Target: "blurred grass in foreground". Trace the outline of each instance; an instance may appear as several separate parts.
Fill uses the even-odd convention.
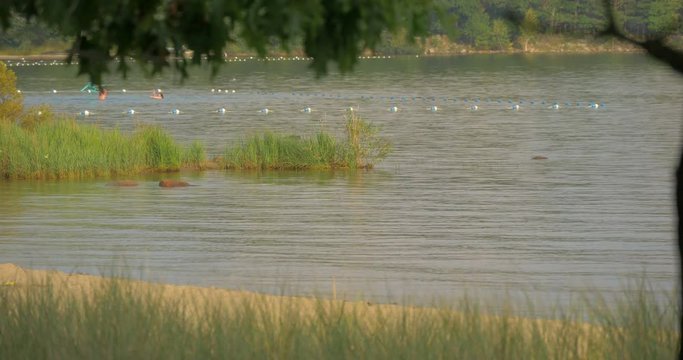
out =
[[[54,358],[59,359],[173,359],[177,358],[284,359],[613,359],[672,359],[677,354],[677,302],[673,292],[667,305],[656,301],[652,291],[642,283],[637,289],[625,291],[614,306],[598,301],[555,311],[560,314],[550,319],[516,317],[514,307],[508,305],[491,309],[479,306],[475,299],[465,297],[449,306],[426,308],[326,300],[321,298],[285,297],[203,288],[158,285],[141,282],[79,275],[48,276],[24,282],[6,281],[0,288],[0,359]],[[83,282],[80,278],[96,279]]]

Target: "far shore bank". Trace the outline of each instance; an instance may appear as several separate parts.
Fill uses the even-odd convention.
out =
[[[403,47],[384,47],[375,51],[367,50],[359,58],[373,57],[396,56],[455,56],[489,54],[588,54],[611,53],[644,53],[641,48],[617,39],[595,39],[569,38],[561,36],[547,35],[539,38],[530,44],[515,46],[511,45],[496,49],[478,49],[472,46],[450,41],[445,35],[435,35],[419,41],[420,44],[407,45]],[[68,51],[51,51],[47,53],[33,53],[29,50],[22,54],[12,50],[0,49],[0,60],[9,61],[64,61],[68,55]],[[290,52],[284,52],[277,49],[272,49],[265,59],[290,58],[307,58],[302,50],[294,50]],[[223,57],[227,60],[232,59],[244,59],[259,58],[256,53],[238,50],[234,51],[226,50]],[[683,42],[683,39],[676,38],[672,41],[677,44]],[[191,51],[185,54],[191,56]]]
[[[373,54],[369,53],[358,58],[389,57],[442,57],[457,56],[480,55],[545,55],[549,54],[556,55],[574,55],[607,54],[611,53],[616,54],[637,54],[644,53],[643,49],[633,48],[621,48],[616,50],[581,49],[577,50],[553,49],[555,50],[533,50],[529,51],[517,50],[479,50],[461,49],[457,51],[434,51],[422,54]],[[64,53],[52,54],[38,54],[16,55],[0,53],[0,61],[10,61],[14,62],[27,61],[65,61],[68,55]],[[225,57],[226,61],[233,59],[256,59],[259,55],[246,53],[230,55]],[[286,59],[293,58],[301,58],[301,56],[292,54],[283,54],[277,53],[264,58],[276,60],[280,58]]]

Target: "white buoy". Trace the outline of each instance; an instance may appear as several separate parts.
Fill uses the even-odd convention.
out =
[[[346,110],[352,112],[356,111],[356,109],[354,107],[350,106],[351,107],[347,107]]]
[[[515,104],[511,107],[511,111],[512,110],[516,111],[520,109],[520,105],[516,104]]]
[[[558,103],[554,103],[551,107],[552,109],[556,110],[560,108],[560,105]]]
[[[126,113],[126,114],[130,115],[134,115],[135,114],[135,110],[131,108],[132,109],[128,109]]]
[[[259,111],[259,112],[267,115],[267,114],[271,112],[268,108],[264,108],[260,110]]]
[[[122,88],[122,92],[125,93],[128,91],[124,88],[123,90]]]
[[[312,111],[313,110],[309,107],[306,107],[302,109],[302,112],[307,113],[311,113]]]
[[[222,108],[217,109],[217,113],[221,114],[225,114],[226,113],[226,109],[224,107],[220,107]]]
[[[91,112],[87,110],[84,110],[79,114],[83,116],[87,116],[91,115]]]
[[[39,116],[41,116],[43,114],[42,111],[38,111],[37,114]]]
[[[218,89],[217,92],[220,93],[222,92],[222,89]]]
[[[17,89],[17,93],[21,94],[23,92],[21,90]]]
[[[231,90],[231,94],[232,92],[233,94],[236,93],[236,90],[232,89],[234,90]]]
[[[476,105],[471,105],[470,108],[470,110],[474,111],[478,110],[479,107]]]
[[[597,109],[601,106],[597,103],[592,103],[590,106],[590,108],[595,109]]]
[[[435,105],[434,105],[430,107],[430,111],[433,112],[437,112],[439,110],[437,106]]]
[[[214,88],[212,88],[211,91],[213,93],[217,90]]]
[[[56,94],[57,92],[56,88],[55,90],[54,88],[52,91],[53,94]]]
[[[393,106],[388,109],[388,110],[393,113],[398,112],[398,108],[397,106]]]
[[[175,108],[176,109],[171,110],[171,114],[175,115],[179,115],[181,113],[179,109]]]

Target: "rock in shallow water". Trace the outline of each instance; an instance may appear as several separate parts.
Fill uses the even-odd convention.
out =
[[[188,183],[184,181],[167,179],[164,179],[159,182],[159,186],[162,187],[184,187],[189,186],[189,183]]]
[[[130,180],[115,180],[117,181],[113,181],[107,184],[108,186],[125,187],[129,187],[138,186],[138,184],[136,181]]]

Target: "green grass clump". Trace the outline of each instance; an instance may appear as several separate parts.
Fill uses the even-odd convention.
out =
[[[306,298],[279,297],[253,294],[214,292],[187,293],[161,286],[142,286],[119,280],[108,280],[99,285],[73,287],[69,292],[49,281],[0,287],[0,359],[56,358],[61,359],[102,358],[119,359],[231,358],[236,359],[557,359],[670,359],[675,357],[677,349],[676,306],[661,303],[645,290],[625,293],[615,308],[586,303],[583,308],[553,319],[522,318],[515,316],[514,310],[485,311],[473,299],[465,298],[451,307],[423,308]]]
[[[141,126],[131,134],[126,134],[118,130],[105,130],[97,126],[80,124],[73,119],[55,117],[41,112],[41,114],[27,114],[18,122],[0,122],[0,176],[9,179],[48,179],[77,178],[129,174],[147,171],[162,171],[177,170],[184,166],[197,168],[205,159],[205,153],[200,144],[193,144],[188,150],[179,145],[159,127]]]
[[[266,132],[259,135],[254,135],[243,141],[238,145],[227,150],[224,157],[225,161],[225,167],[231,169],[317,169],[346,167],[344,160],[343,148],[337,144],[336,140],[328,134],[321,132],[314,137],[306,138],[276,134],[271,132]]]
[[[258,135],[254,135],[227,149],[222,159],[223,166],[228,169],[290,170],[317,169],[332,169],[371,168],[389,153],[390,145],[386,140],[377,136],[377,128],[364,121],[353,112],[349,112],[346,117],[346,138],[341,140],[322,130],[310,137],[303,137],[291,135],[285,135],[268,132]]]

